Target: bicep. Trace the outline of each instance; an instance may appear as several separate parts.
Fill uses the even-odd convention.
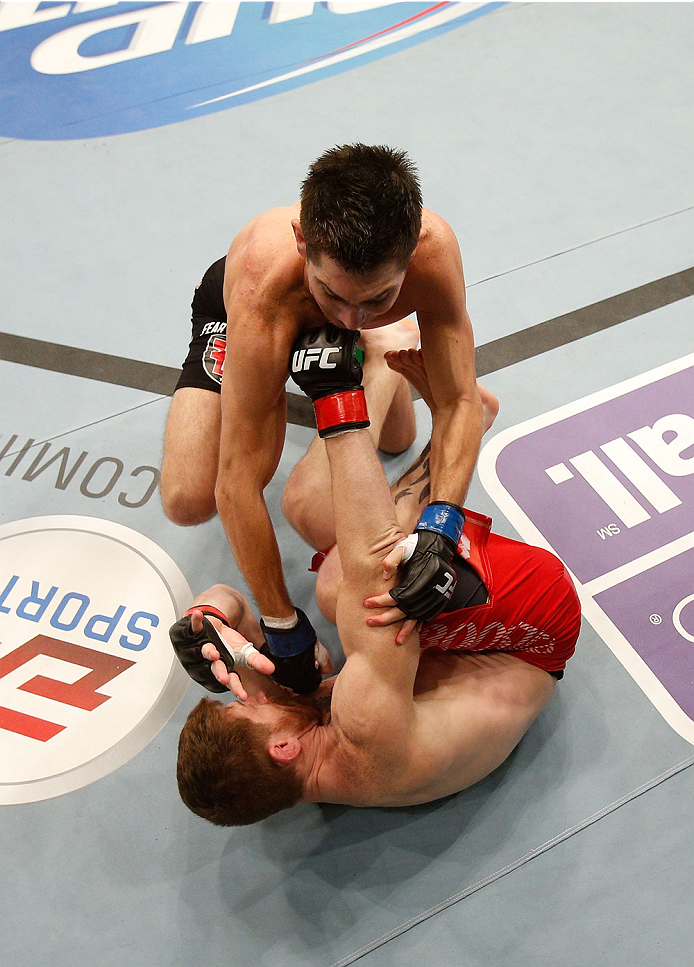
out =
[[[258,341],[232,335],[228,343],[222,389],[222,422],[220,446],[220,469],[241,468],[257,477],[264,487],[275,472],[281,454],[286,426],[286,386],[288,353],[283,345],[270,346],[267,353],[258,353]]]
[[[409,693],[398,687],[396,678],[384,676],[374,669],[366,654],[358,653],[349,657],[337,677],[333,691],[331,707],[333,722],[350,742],[359,746],[369,745],[389,752],[405,750],[414,725],[415,707],[411,687]]]

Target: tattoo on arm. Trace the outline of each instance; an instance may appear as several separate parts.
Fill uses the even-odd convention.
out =
[[[412,494],[417,485],[425,483],[418,498],[418,503],[428,500],[431,491],[430,484],[430,443],[428,443],[417,460],[400,479],[396,485],[397,489],[394,498],[395,506],[404,497]],[[421,474],[414,479],[409,478],[421,469]]]

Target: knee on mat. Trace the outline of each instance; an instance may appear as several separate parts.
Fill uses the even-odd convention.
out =
[[[292,471],[287,481],[282,495],[281,506],[282,512],[285,518],[294,529],[301,532],[303,520],[310,519],[311,511],[311,495],[312,491],[310,479],[301,466],[297,466]]]
[[[167,518],[179,526],[194,526],[205,522],[213,517],[216,512],[216,504],[213,496],[207,496],[200,494],[190,494],[180,488],[168,489],[161,489],[162,507]]]

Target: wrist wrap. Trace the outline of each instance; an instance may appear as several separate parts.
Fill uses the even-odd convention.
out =
[[[359,387],[352,390],[338,392],[314,400],[314,407],[319,435],[323,438],[347,431],[365,428],[370,425],[363,387]]]
[[[442,535],[452,541],[455,548],[459,547],[458,543],[462,534],[465,520],[463,509],[457,505],[447,502],[434,502],[427,505],[422,513],[419,521],[415,527],[415,531],[428,530]]]
[[[225,626],[231,628],[230,622],[225,614],[220,610],[213,606],[203,605],[198,606],[193,606],[186,611],[183,617],[191,615],[194,610],[202,611],[204,615],[209,615],[214,616],[221,620]]]
[[[304,612],[296,607],[296,612],[299,619],[298,623],[293,629],[283,630],[268,627],[261,618],[260,624],[271,656],[284,657],[289,657],[297,655],[309,648],[313,648],[317,639],[316,633]]]

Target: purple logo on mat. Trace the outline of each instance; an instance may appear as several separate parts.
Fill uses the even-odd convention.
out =
[[[587,617],[666,718],[688,740],[694,743],[694,354],[505,431],[486,445],[480,460],[480,475],[487,490],[526,540],[549,547],[563,560],[575,577]]]

